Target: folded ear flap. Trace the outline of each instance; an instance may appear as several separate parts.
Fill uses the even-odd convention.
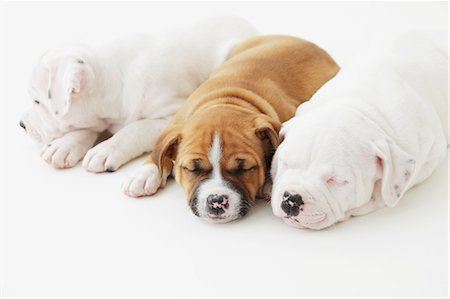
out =
[[[49,102],[55,115],[62,116],[66,114],[74,101],[82,99],[95,88],[95,75],[92,66],[82,59],[72,56],[62,56],[49,61],[44,65],[47,70],[48,78],[47,90]]]
[[[95,75],[93,69],[90,64],[79,58],[75,58],[72,62],[68,64],[63,77],[64,78],[63,85],[65,96],[62,112],[62,114],[66,114],[70,106],[76,99],[81,99],[85,96],[90,92],[91,92],[95,85]]]
[[[173,161],[176,160],[179,142],[181,141],[181,136],[177,127],[173,127],[165,130],[158,139],[154,148],[151,154],[152,161],[155,163],[159,170],[160,176],[163,176],[164,167],[169,174],[173,166]]]
[[[266,159],[266,165],[270,166],[271,161],[272,157],[280,142],[279,138],[278,133],[281,127],[281,123],[277,120],[271,119],[273,118],[259,116],[254,120],[255,134],[263,143]]]
[[[395,206],[406,191],[410,184],[415,170],[415,159],[409,154],[396,145],[383,140],[382,140],[375,143],[376,162],[378,171],[381,176],[381,187],[379,192],[381,192],[381,197],[387,206],[391,207]]]

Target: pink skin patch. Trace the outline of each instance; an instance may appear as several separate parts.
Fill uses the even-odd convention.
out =
[[[224,208],[224,210],[228,202],[228,199],[224,199],[221,203],[216,203],[218,202],[213,203],[213,206],[211,207],[216,208]]]

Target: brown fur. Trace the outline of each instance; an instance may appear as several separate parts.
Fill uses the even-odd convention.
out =
[[[323,50],[310,42],[290,36],[263,36],[248,39],[233,50],[228,60],[205,82],[190,96],[160,137],[147,163],[155,163],[161,172],[170,173],[173,165],[172,161],[176,161],[174,171],[176,180],[184,187],[190,199],[200,182],[208,177],[211,169],[208,154],[215,134],[219,134],[222,142],[222,157],[221,164],[223,176],[243,191],[250,202],[254,200],[259,189],[263,186],[271,157],[278,144],[278,133],[282,123],[293,116],[298,105],[309,99],[318,89],[338,72],[339,68],[332,58]]]

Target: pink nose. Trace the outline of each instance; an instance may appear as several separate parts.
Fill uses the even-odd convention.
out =
[[[223,214],[225,211],[229,206],[228,200],[228,196],[224,195],[223,195],[212,194],[207,197],[207,203],[209,212],[217,216]]]

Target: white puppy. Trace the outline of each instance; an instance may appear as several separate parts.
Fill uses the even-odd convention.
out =
[[[299,228],[322,229],[351,216],[362,215],[385,206],[394,207],[407,190],[429,177],[447,151],[448,137],[447,133],[448,61],[447,39],[448,31],[423,34],[416,33],[398,37],[386,47],[378,47],[365,53],[349,67],[344,69],[317,92],[310,101],[300,106],[294,118],[285,123],[280,133],[284,140],[276,152],[272,166],[273,187],[271,204],[275,215],[282,218],[287,224]]]
[[[186,98],[225,60],[232,47],[241,40],[256,34],[255,30],[247,23],[241,19],[233,17],[220,17],[183,30],[175,30],[155,35],[140,35],[116,41],[98,48],[92,49],[83,46],[71,47],[56,51],[51,51],[42,55],[33,71],[29,91],[34,105],[21,119],[20,124],[34,140],[44,144],[41,155],[45,161],[57,168],[72,167],[84,157],[83,166],[89,171],[96,172],[113,171],[131,159],[151,150],[157,138]],[[111,138],[93,147],[100,133],[107,130],[114,134]]]

